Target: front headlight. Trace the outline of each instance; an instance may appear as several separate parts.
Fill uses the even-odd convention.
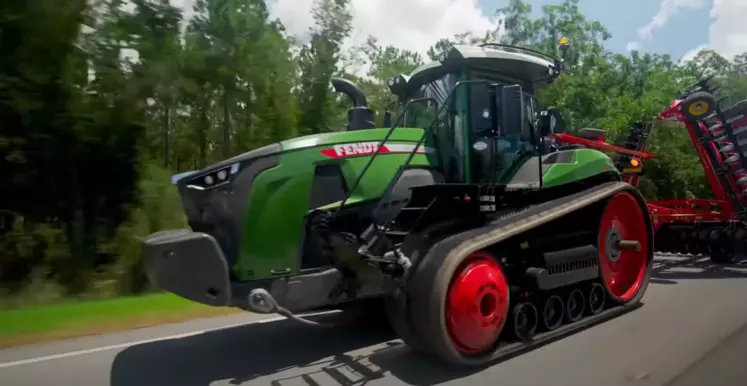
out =
[[[186,187],[190,189],[203,190],[213,189],[230,183],[233,177],[239,171],[240,165],[238,162],[230,165],[215,169],[190,178],[186,185]]]

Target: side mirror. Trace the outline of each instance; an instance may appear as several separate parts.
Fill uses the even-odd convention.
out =
[[[544,137],[554,133],[565,132],[565,123],[562,117],[558,111],[554,108],[550,108],[540,112],[539,123],[538,128],[540,137]]]
[[[390,128],[392,125],[392,113],[388,110],[387,109],[384,113],[383,122],[382,121],[382,126],[386,128]]]
[[[545,137],[553,133],[554,123],[554,118],[552,115],[551,111],[544,110],[539,113],[539,120],[538,127],[539,137]]]
[[[500,117],[501,128],[500,132],[504,135],[519,135],[523,132],[524,126],[527,122],[526,114],[527,114],[523,97],[523,91],[521,85],[509,85],[501,88],[500,99],[501,112]]]

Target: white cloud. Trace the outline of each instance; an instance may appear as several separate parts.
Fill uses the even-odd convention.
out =
[[[707,44],[703,44],[691,49],[684,54],[681,60],[684,62],[685,61],[689,61],[695,58],[699,52],[709,47],[708,46]]]
[[[661,0],[660,7],[657,13],[649,23],[639,28],[637,32],[640,37],[645,40],[650,41],[654,30],[664,27],[669,21],[682,8],[697,9],[705,6],[705,0]],[[732,0],[736,2],[741,0]],[[714,1],[719,2],[719,0]]]
[[[356,45],[364,42],[369,35],[373,35],[384,45],[391,45],[424,53],[433,43],[442,38],[447,38],[459,33],[470,32],[481,35],[490,30],[495,30],[499,25],[492,15],[486,15],[475,0],[351,0],[351,9],[353,16],[353,30],[348,45]],[[290,35],[300,37],[306,35],[314,23],[312,12],[313,0],[267,0],[271,18],[277,18],[282,21]],[[188,20],[193,14],[192,8],[196,0],[170,0],[171,4],[182,9],[184,13],[184,21]]]
[[[470,32],[482,35],[485,31],[497,29],[496,21],[484,13],[475,0],[351,0],[351,9],[353,16],[353,30],[347,45],[356,45],[364,42],[368,35],[374,35],[384,46],[389,44],[423,53],[440,38],[447,38],[459,33]],[[291,35],[303,36],[313,24],[313,18],[311,12],[313,0],[269,0],[271,17],[278,17],[284,24]]]
[[[344,44],[346,49],[362,44],[370,34],[377,38],[380,44],[391,45],[425,54],[428,48],[442,38],[448,38],[468,31],[480,36],[486,32],[498,29],[499,23],[492,15],[486,15],[475,0],[350,0],[353,24],[350,38]],[[304,41],[314,23],[312,12],[314,0],[267,0],[271,19],[280,19],[284,25],[288,34]],[[193,15],[192,7],[196,0],[170,0],[171,4],[182,9],[185,23]],[[365,74],[367,64],[356,71],[360,75]]]
[[[708,43],[696,47],[687,52],[683,57],[683,60],[688,60],[693,58],[700,51],[704,49],[710,49],[715,51],[729,59],[741,53],[747,52],[747,21],[747,1],[743,0],[714,0],[713,6],[710,11],[712,22],[709,28],[708,39]]]
[[[627,51],[631,51],[640,50],[641,48],[641,44],[637,42],[633,41],[627,43],[626,48]]]

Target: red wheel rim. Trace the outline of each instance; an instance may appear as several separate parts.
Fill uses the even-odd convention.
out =
[[[627,302],[634,298],[642,286],[645,277],[648,260],[648,235],[646,229],[645,215],[634,196],[626,192],[616,194],[611,198],[602,217],[598,239],[601,275],[610,294],[620,301]],[[613,239],[638,241],[641,245],[639,251],[620,251],[611,246]]]
[[[448,332],[455,347],[459,351],[466,354],[477,354],[489,348],[495,343],[505,324],[509,308],[508,282],[502,269],[493,257],[484,253],[475,253],[466,259],[455,274],[447,295],[445,315]]]

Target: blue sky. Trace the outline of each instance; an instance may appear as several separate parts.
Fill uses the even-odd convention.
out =
[[[587,19],[600,21],[612,33],[612,37],[605,48],[616,52],[625,53],[628,42],[641,40],[637,33],[639,28],[649,23],[660,9],[660,1],[656,0],[580,0],[580,7]],[[668,53],[676,59],[680,58],[689,51],[708,42],[708,28],[710,24],[709,11],[714,0],[703,1],[705,6],[699,9],[681,8],[674,14],[662,28],[653,31],[651,41],[643,42],[639,51]],[[486,14],[493,14],[497,8],[504,6],[507,0],[479,0],[479,4]],[[543,5],[560,3],[558,0],[529,0],[533,7],[533,12],[539,15]]]
[[[600,21],[612,33],[612,39],[607,42],[607,50],[627,54],[627,47],[633,45],[638,46],[640,51],[667,53],[677,60],[683,57],[691,58],[700,49],[707,48],[715,50],[728,58],[747,51],[747,0],[580,0],[581,10],[588,19]],[[388,45],[423,53],[440,38],[448,38],[460,33],[469,32],[479,35],[497,28],[495,11],[507,4],[509,0],[350,0],[353,19],[351,36],[348,43],[351,48],[364,43],[369,36],[376,37],[381,45]],[[282,21],[291,35],[302,37],[308,35],[309,29],[314,23],[311,11],[315,0],[267,0],[270,5],[270,14]],[[540,16],[542,6],[561,3],[563,0],[525,0],[532,4],[534,13]],[[195,0],[174,0],[185,4]]]

